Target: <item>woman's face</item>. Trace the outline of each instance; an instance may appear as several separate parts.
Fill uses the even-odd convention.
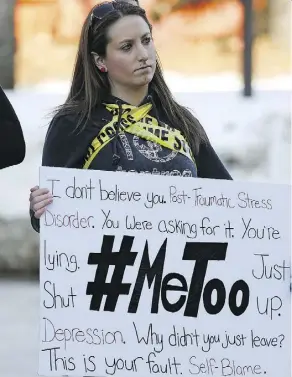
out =
[[[120,19],[109,28],[108,35],[109,42],[106,49],[106,56],[102,61],[107,70],[110,83],[115,87],[126,87],[130,88],[139,87],[147,85],[151,82],[155,72],[156,66],[156,52],[149,27],[142,17],[135,15],[129,15]]]

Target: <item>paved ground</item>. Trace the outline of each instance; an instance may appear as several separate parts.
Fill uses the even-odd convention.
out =
[[[37,377],[38,353],[38,304],[39,300],[38,291],[38,285],[36,282],[18,281],[0,281],[0,374],[1,377]]]

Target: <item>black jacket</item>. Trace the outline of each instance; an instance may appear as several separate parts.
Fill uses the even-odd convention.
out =
[[[74,132],[78,121],[75,115],[56,117],[52,122],[48,131],[43,150],[42,165],[46,166],[115,171],[129,171],[146,174],[224,179],[232,179],[209,142],[202,142],[198,153],[193,153],[184,137],[174,124],[170,126],[166,116],[156,108],[150,96],[140,106],[135,107],[113,97],[100,108],[93,113],[92,119],[82,131]],[[32,224],[35,230],[39,230],[38,222],[32,214]]]
[[[20,164],[24,159],[26,150],[24,138],[21,126],[17,116],[11,104],[0,86],[0,170],[14,165]]]

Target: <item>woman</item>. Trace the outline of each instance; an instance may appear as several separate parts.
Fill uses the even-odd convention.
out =
[[[142,8],[130,4],[118,2],[106,2],[95,7],[86,19],[82,30],[70,93],[66,101],[57,111],[50,125],[46,138],[43,151],[42,165],[45,166],[116,171],[128,171],[167,175],[174,175],[223,179],[232,179],[211,146],[203,128],[198,121],[189,111],[174,100],[163,78],[152,37],[151,27]],[[48,189],[40,189],[36,186],[31,191],[30,202],[32,224],[35,230],[39,231],[39,219],[53,199]]]

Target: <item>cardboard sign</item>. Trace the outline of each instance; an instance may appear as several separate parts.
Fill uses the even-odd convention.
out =
[[[249,376],[290,377],[290,359],[291,355],[290,322],[290,187],[286,186],[176,177],[167,177],[127,173],[91,171],[42,167],[40,173],[40,186],[49,188],[55,197],[41,220],[40,291],[40,327],[39,374],[47,376],[137,376],[142,377],[173,375],[186,377],[197,376]]]

